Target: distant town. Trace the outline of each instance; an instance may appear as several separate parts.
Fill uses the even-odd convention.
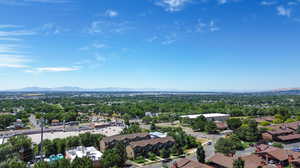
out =
[[[133,92],[3,92],[0,96],[0,167],[16,167],[21,168],[29,167],[38,168],[59,167],[66,168],[73,167],[87,168],[91,167],[108,168],[117,167],[176,168],[267,168],[300,167],[300,96],[293,91],[255,93],[207,93]]]

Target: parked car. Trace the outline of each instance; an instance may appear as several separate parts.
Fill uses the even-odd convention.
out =
[[[293,148],[292,151],[296,152],[300,152],[300,147],[295,147],[297,148]]]

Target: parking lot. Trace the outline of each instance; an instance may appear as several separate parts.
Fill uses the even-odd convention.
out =
[[[48,133],[44,133],[44,139],[47,139],[52,140],[56,138],[65,138],[71,136],[77,136],[80,134],[88,132],[95,134],[101,134],[107,136],[111,136],[115,135],[120,134],[123,129],[123,127],[117,126],[110,126],[112,127],[108,127],[94,130],[74,131],[66,132],[58,132]],[[40,139],[41,135],[39,134],[30,134],[32,135],[27,135],[32,139],[33,143],[40,143]]]

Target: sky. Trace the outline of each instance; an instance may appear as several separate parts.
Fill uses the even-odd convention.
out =
[[[109,87],[132,88],[156,88],[200,91],[221,90],[259,90],[294,87],[300,87],[300,0],[0,0],[0,90],[21,88],[34,86],[43,87],[51,87],[74,86],[85,88],[104,88]]]

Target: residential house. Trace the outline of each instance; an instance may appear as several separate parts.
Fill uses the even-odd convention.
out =
[[[149,153],[149,152],[158,153],[159,153],[159,151],[165,148],[170,148],[175,144],[175,140],[172,137],[168,136],[169,137],[161,138],[157,138],[145,140],[131,142],[126,148],[127,156],[129,158],[135,158],[142,155],[143,156]]]
[[[173,163],[170,168],[213,168],[213,167],[206,164],[201,163],[196,161],[184,158],[181,159],[180,159],[177,161],[173,162]]]
[[[87,147],[79,146],[71,150],[66,151],[65,156],[65,158],[70,160],[72,161],[76,158],[89,157],[93,162],[94,167],[100,167],[100,162],[102,155],[103,154],[94,147]]]
[[[288,165],[293,162],[292,161],[300,159],[300,153],[289,150],[284,149],[271,146],[263,144],[256,146],[256,154],[260,156],[264,159],[266,163],[273,163],[275,164],[280,168]]]
[[[218,153],[217,152],[214,156],[208,159],[210,167],[211,166],[217,168],[233,168],[233,162],[239,158],[235,156],[228,156]],[[265,162],[259,155],[251,154],[251,155],[240,157],[245,163],[245,168],[256,168],[260,166],[264,168],[266,168],[266,164]]]
[[[101,151],[105,151],[107,149],[112,148],[118,143],[122,143],[126,145],[127,145],[131,142],[135,141],[146,140],[151,139],[151,137],[149,133],[138,133],[134,134],[118,135],[115,136],[105,137],[100,141],[100,149]]]

